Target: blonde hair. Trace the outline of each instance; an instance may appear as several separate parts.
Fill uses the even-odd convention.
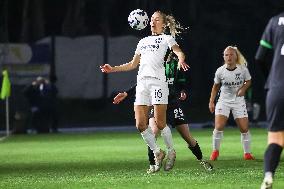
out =
[[[240,65],[244,65],[247,66],[247,61],[243,55],[240,51],[236,46],[227,46],[224,51],[224,52],[229,49],[231,49],[235,51],[237,56],[237,61],[236,63]]]
[[[163,29],[169,29],[170,35],[174,37],[174,38],[187,29],[180,25],[181,24],[177,21],[176,20],[172,15],[168,15],[161,11],[155,11],[161,15],[163,20],[165,24],[165,28]]]

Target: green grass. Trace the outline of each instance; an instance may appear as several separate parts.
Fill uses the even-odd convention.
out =
[[[237,129],[226,129],[224,135],[224,139],[221,146],[220,156],[218,161],[214,162],[215,171],[209,173],[203,170],[190,152],[186,147],[185,143],[176,132],[173,133],[177,157],[176,165],[172,171],[168,172],[161,171],[153,175],[146,175],[146,169],[148,168],[147,151],[145,144],[138,133],[103,133],[81,134],[33,135],[26,135],[12,136],[6,140],[0,142],[0,189],[18,188],[20,189],[27,188],[36,189],[43,188],[55,188],[53,189],[66,188],[72,189],[79,188],[94,188],[98,189],[129,188],[164,188],[179,189],[183,188],[198,189],[248,189],[259,188],[262,180],[263,154],[266,147],[266,130],[262,129],[255,129],[251,130],[253,139],[252,146],[252,151],[256,158],[256,161],[246,161],[242,160],[242,147],[240,143],[240,135]],[[211,151],[211,138],[212,130],[193,130],[192,132],[201,145],[205,158],[208,159]],[[275,179],[274,188],[284,188],[284,173],[283,164],[280,163]],[[158,144],[162,144],[161,138]]]

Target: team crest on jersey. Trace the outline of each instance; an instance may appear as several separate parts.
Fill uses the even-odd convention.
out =
[[[240,80],[240,75],[242,74],[238,73],[236,74],[235,75],[235,80]]]
[[[161,44],[162,38],[160,37],[156,39],[155,38],[155,43],[159,44],[160,42]]]

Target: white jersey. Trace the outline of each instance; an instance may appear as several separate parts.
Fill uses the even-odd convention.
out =
[[[238,97],[237,94],[238,90],[242,87],[245,81],[251,80],[251,76],[247,67],[243,65],[239,65],[237,64],[235,69],[233,70],[229,70],[228,71],[226,63],[224,65],[218,68],[215,74],[215,76],[214,80],[215,84],[220,84],[221,82],[221,91],[219,99],[219,101],[227,102],[232,103],[238,103],[244,100],[244,96]]]
[[[141,55],[140,62],[139,70],[138,72],[137,81],[144,77],[154,77],[159,79],[163,81],[166,81],[165,70],[164,64],[165,60],[164,60],[167,50],[177,43],[173,37],[169,35],[162,34],[162,35],[149,36],[142,39],[139,42],[136,49],[135,54]]]

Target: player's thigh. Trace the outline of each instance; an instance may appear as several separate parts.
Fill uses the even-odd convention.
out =
[[[267,94],[266,103],[266,111],[269,131],[275,132],[280,131],[284,131],[284,90],[269,90]]]
[[[135,116],[136,124],[137,129],[141,132],[145,130],[147,128],[148,122],[148,115],[149,107],[144,105],[134,105]]]
[[[230,112],[230,107],[224,103],[220,101],[218,101],[215,107],[215,129],[219,130],[219,131],[224,129],[225,126],[227,122]]]
[[[134,105],[143,105],[150,106],[151,104],[151,97],[149,88],[147,86],[147,79],[142,79],[137,82],[136,91],[135,100]]]

